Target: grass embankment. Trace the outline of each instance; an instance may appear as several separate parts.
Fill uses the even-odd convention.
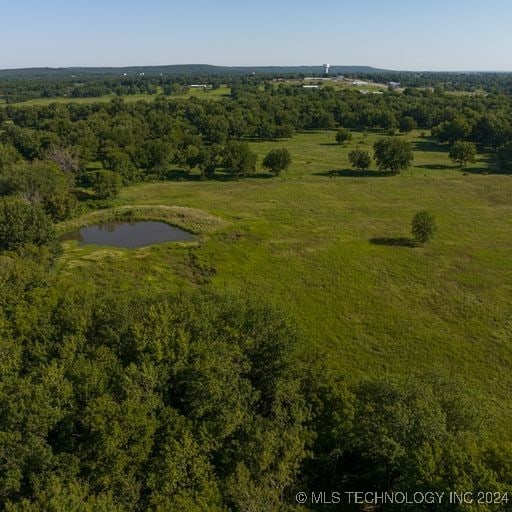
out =
[[[94,211],[77,218],[62,222],[56,226],[59,233],[63,233],[95,224],[125,220],[134,221],[161,221],[181,228],[195,234],[205,234],[212,233],[226,226],[226,222],[203,211],[191,208],[175,206],[155,205],[151,205],[131,206],[127,205],[114,208]]]
[[[232,223],[224,229],[211,235],[195,248],[184,249],[170,244],[123,252],[121,257],[96,258],[102,251],[91,247],[67,249],[59,268],[75,279],[94,279],[103,285],[127,291],[134,287],[151,293],[185,285],[204,285],[241,294],[255,294],[265,301],[277,304],[295,320],[306,336],[305,351],[352,378],[389,375],[436,376],[446,379],[460,379],[472,390],[490,425],[500,435],[512,438],[512,301],[512,176],[494,174],[484,157],[462,172],[448,161],[447,147],[419,137],[419,132],[409,135],[415,147],[415,162],[411,169],[395,177],[353,172],[348,166],[348,152],[357,146],[370,150],[378,135],[355,134],[354,141],[341,147],[333,143],[334,132],[297,134],[291,141],[252,143],[261,158],[270,148],[287,147],[293,155],[293,166],[280,178],[267,178],[260,169],[256,177],[235,181],[189,179],[139,185],[123,189],[122,200],[133,205],[168,205],[199,209]],[[435,214],[439,228],[436,238],[424,247],[410,248],[400,240],[409,237],[412,214],[424,208]]]

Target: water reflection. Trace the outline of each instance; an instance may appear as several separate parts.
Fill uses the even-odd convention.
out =
[[[197,238],[190,233],[162,222],[144,221],[139,222],[110,222],[82,228],[73,232],[67,233],[61,236],[61,241],[72,240],[77,241],[82,245],[89,244],[113,246],[131,248],[140,247],[160,243],[172,241],[190,241]]]

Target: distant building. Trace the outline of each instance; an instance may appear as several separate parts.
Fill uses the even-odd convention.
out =
[[[310,89],[318,89],[319,87],[319,85],[304,85],[301,87],[305,88]]]
[[[205,84],[192,84],[188,87],[193,88],[206,88],[209,87]]]
[[[353,82],[352,80],[352,85],[355,86],[363,86],[368,85],[368,83],[367,81],[355,80]]]
[[[387,85],[392,88],[400,88],[401,84],[400,82],[388,82]]]

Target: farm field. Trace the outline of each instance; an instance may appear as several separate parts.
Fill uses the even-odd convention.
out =
[[[272,147],[287,147],[292,154],[293,164],[281,177],[271,178],[261,169],[251,178],[229,181],[220,176],[207,182],[177,171],[165,182],[139,184],[122,190],[120,204],[136,206],[177,206],[197,209],[222,220],[218,230],[203,234],[200,244],[166,244],[134,250],[102,248],[65,243],[58,270],[61,277],[91,278],[123,293],[134,287],[150,292],[182,286],[206,286],[240,295],[250,294],[274,304],[289,315],[304,333],[305,353],[352,378],[401,375],[460,380],[472,390],[490,428],[502,436],[510,435],[512,404],[510,396],[512,353],[509,342],[512,336],[512,266],[510,259],[512,247],[512,176],[495,174],[485,156],[462,171],[449,162],[447,147],[421,137],[418,131],[408,135],[414,145],[415,161],[410,169],[397,176],[382,176],[373,166],[371,172],[359,173],[348,165],[348,152],[357,146],[370,151],[379,134],[356,133],[350,143],[340,146],[334,143],[334,131],[299,133],[290,140],[250,143],[261,159]],[[426,247],[410,247],[407,243],[412,215],[422,208],[434,213],[438,224],[438,234]]]

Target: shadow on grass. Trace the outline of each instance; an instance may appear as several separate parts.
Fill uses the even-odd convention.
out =
[[[404,237],[380,237],[376,238],[370,238],[369,242],[375,245],[394,246],[407,247],[411,248],[416,247],[416,243],[413,239]]]
[[[314,173],[314,175],[319,176],[325,176],[333,178],[336,177],[355,177],[359,178],[368,177],[380,177],[393,176],[394,174],[390,172],[382,171],[371,171],[369,170],[361,171],[350,169],[344,169],[342,170],[334,170],[318,172]]]
[[[420,165],[416,166],[417,168],[422,169],[437,170],[441,170],[458,169],[458,167],[456,167],[444,164],[422,164],[424,165]]]
[[[235,176],[227,173],[219,172],[206,176],[195,173],[188,173],[187,171],[179,170],[173,170],[164,177],[165,181],[192,182],[210,181],[231,182],[237,181],[248,178],[255,179],[270,179],[274,176],[269,173],[254,173],[246,175]]]
[[[430,140],[415,141],[413,144],[415,150],[418,151],[431,152],[435,152],[448,153],[448,146],[444,146],[436,141],[429,139]]]

